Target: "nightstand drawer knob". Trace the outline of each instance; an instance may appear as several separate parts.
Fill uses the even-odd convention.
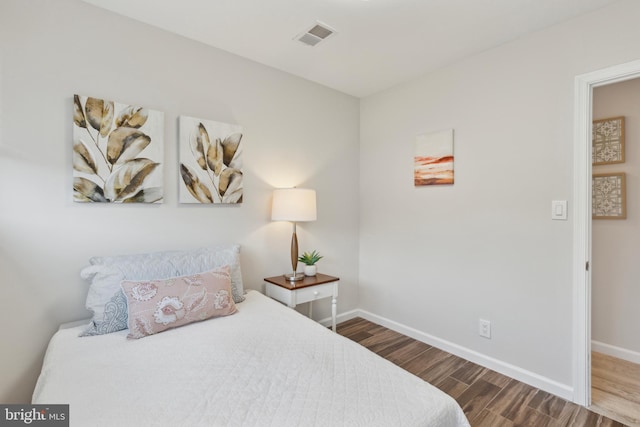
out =
[[[315,296],[319,295],[319,292],[318,291],[314,291],[313,294]]]

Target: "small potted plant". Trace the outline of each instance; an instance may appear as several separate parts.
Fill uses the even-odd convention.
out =
[[[304,271],[305,276],[315,276],[317,273],[317,267],[315,264],[323,257],[315,250],[310,253],[305,251],[297,260],[305,264]]]

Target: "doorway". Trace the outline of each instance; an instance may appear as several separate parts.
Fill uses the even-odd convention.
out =
[[[575,77],[574,188],[573,192],[574,202],[573,210],[574,218],[574,259],[573,263],[574,283],[574,402],[587,407],[591,405],[591,273],[590,265],[592,253],[591,186],[592,167],[591,152],[591,132],[593,97],[593,88],[640,77],[640,61],[634,61]]]
[[[640,269],[637,263],[637,255],[640,251],[638,214],[640,207],[637,178],[640,165],[638,146],[638,136],[640,132],[640,77],[593,88],[593,133],[597,135],[594,144],[599,149],[594,153],[592,172],[598,183],[592,191],[599,194],[598,203],[594,202],[592,228],[592,275],[591,380],[592,411],[600,413],[628,425],[640,426],[640,357],[639,334],[640,314],[637,309],[640,298],[640,288],[636,285]],[[626,197],[602,198],[613,188],[612,183],[626,184]]]

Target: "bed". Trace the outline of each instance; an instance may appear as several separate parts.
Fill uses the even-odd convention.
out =
[[[92,336],[79,336],[86,328],[86,324],[59,328],[50,341],[32,399],[32,404],[70,404],[70,426],[390,426],[469,427],[468,422],[461,409],[450,396],[366,349],[252,289],[244,295],[233,313],[169,329],[133,340],[129,329]]]

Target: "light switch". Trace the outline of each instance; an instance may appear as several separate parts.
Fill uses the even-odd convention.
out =
[[[552,213],[551,218],[554,220],[567,220],[567,201],[565,200],[563,201],[552,201]]]

